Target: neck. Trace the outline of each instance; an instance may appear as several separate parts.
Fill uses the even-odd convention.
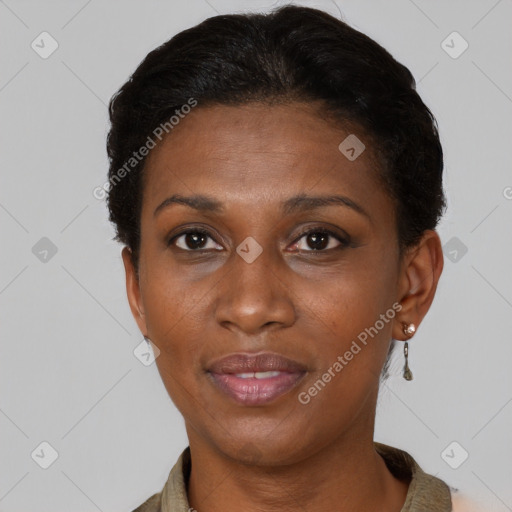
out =
[[[406,498],[408,484],[395,478],[388,469],[383,459],[375,450],[373,440],[374,413],[370,413],[329,444],[291,464],[281,465],[255,465],[243,464],[223,454],[187,425],[192,464],[188,487],[189,505],[199,512],[229,512],[242,509],[248,512],[264,510],[270,512],[292,509],[302,509],[310,512],[330,510],[349,512],[364,510],[378,510],[384,512],[400,512]]]

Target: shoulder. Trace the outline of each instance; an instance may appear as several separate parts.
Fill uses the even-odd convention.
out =
[[[191,466],[190,448],[187,446],[180,455],[170,471],[168,478],[162,490],[148,498],[147,500],[131,512],[168,512],[172,510],[183,512],[188,512],[190,510],[188,502],[187,493],[186,489]]]
[[[161,512],[161,492],[160,492],[153,495],[149,498],[143,503],[131,512]]]
[[[451,494],[449,486],[442,480],[423,471],[422,469],[411,455],[404,450],[380,443],[374,442],[375,449],[384,459],[388,468],[393,475],[400,480],[407,481],[409,486],[405,502],[402,511],[407,512],[414,512],[426,510],[435,510],[441,512],[450,512],[452,509]]]

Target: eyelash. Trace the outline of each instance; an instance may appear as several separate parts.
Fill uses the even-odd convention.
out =
[[[343,249],[350,245],[350,240],[331,230],[324,227],[320,226],[318,227],[308,228],[300,234],[298,236],[293,243],[294,244],[298,243],[301,239],[308,235],[313,233],[327,235],[337,240],[341,244],[338,246],[330,249],[312,250],[303,251],[303,252],[314,253],[327,253],[338,250]]]
[[[316,250],[312,249],[300,252],[317,253],[326,253],[345,248],[350,245],[350,239],[343,237],[337,233],[324,227],[314,227],[308,229],[300,234],[294,241],[292,244],[293,246],[306,236],[313,233],[327,235],[337,240],[341,244],[334,248]],[[217,243],[208,230],[197,228],[190,229],[190,228],[174,235],[169,239],[167,245],[170,246],[179,238],[184,235],[191,234],[200,234],[208,237]],[[180,249],[185,252],[193,252],[198,253],[211,251],[208,249]]]

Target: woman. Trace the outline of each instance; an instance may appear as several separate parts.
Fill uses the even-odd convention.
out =
[[[182,32],[150,53],[111,101],[108,152],[110,161],[108,206],[122,250],[130,308],[140,329],[159,355],[155,361],[169,395],[184,417],[189,443],[174,466],[163,489],[137,508],[137,512],[196,510],[202,512],[238,510],[451,511],[451,489],[444,481],[425,473],[407,452],[373,441],[376,404],[380,380],[386,377],[389,357],[396,341],[404,346],[404,379],[414,378],[407,362],[408,344],[432,304],[443,267],[442,246],[435,228],[446,206],[442,185],[443,156],[434,117],[417,94],[411,73],[373,40],[322,11],[288,5],[270,14],[216,16]]]

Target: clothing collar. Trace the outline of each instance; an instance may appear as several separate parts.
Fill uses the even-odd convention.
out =
[[[392,474],[399,479],[410,481],[406,500],[400,512],[420,512],[426,510],[435,510],[439,512],[450,512],[452,508],[450,489],[447,484],[438,478],[428,474],[423,471],[412,456],[400,449],[382,443],[374,442],[375,449],[381,455]],[[161,493],[161,512],[190,512],[190,507],[187,496],[187,485],[191,467],[190,447],[186,447],[171,470],[167,481]]]

